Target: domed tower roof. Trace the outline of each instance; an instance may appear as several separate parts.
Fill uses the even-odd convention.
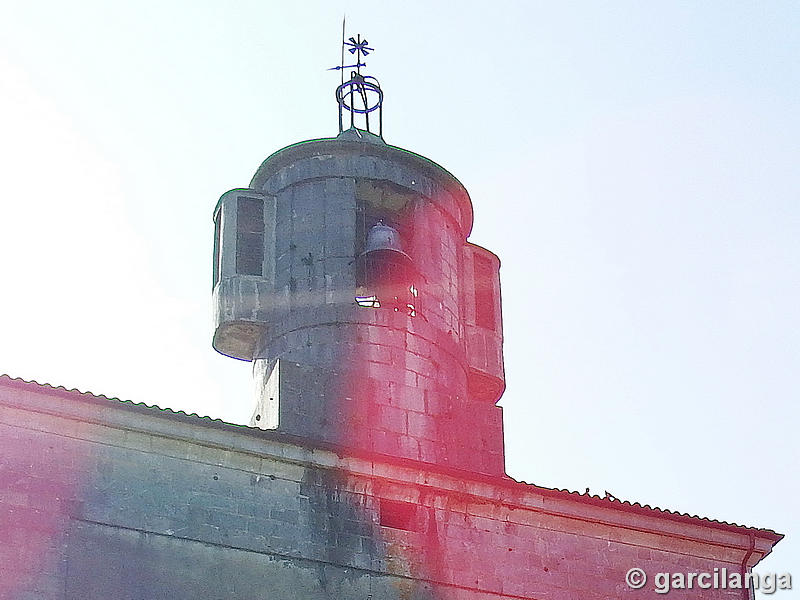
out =
[[[437,163],[414,152],[390,145],[373,133],[357,129],[347,129],[334,138],[321,138],[296,143],[278,150],[264,160],[252,178],[249,188],[273,195],[281,189],[308,175],[299,165],[308,160],[314,160],[313,170],[341,177],[363,177],[366,172],[371,172],[372,179],[401,180],[403,184],[436,204],[455,205],[442,207],[453,214],[464,236],[471,234],[473,222],[473,209],[470,196],[463,184],[449,171]]]

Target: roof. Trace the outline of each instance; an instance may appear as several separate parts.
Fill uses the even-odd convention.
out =
[[[409,189],[429,198],[437,202],[441,201],[435,190],[439,187],[449,193],[455,201],[460,213],[466,236],[471,232],[473,224],[473,208],[469,193],[464,186],[451,172],[432,160],[409,150],[387,144],[379,137],[361,130],[353,129],[345,131],[333,138],[321,138],[302,141],[287,146],[272,153],[260,164],[248,187],[258,191],[267,191],[264,186],[284,168],[296,169],[298,161],[305,159],[317,159],[328,156],[355,157],[371,160],[379,159],[396,166],[405,166],[435,182],[436,188],[427,188],[419,183],[408,185]],[[386,173],[366,168],[358,168],[346,163],[345,169],[339,166],[334,177],[351,176],[356,173],[366,178],[381,179],[386,177]],[[292,179],[283,179],[282,185],[290,185]]]
[[[521,486],[549,497],[557,497],[646,516],[655,516],[681,522],[697,524],[719,529],[741,533],[757,534],[776,543],[785,536],[770,529],[752,527],[671,510],[616,498],[610,495],[604,497],[590,494],[588,489],[583,493],[567,489],[549,488],[507,477],[496,477],[429,463],[423,463],[428,470],[458,477],[462,479],[508,487],[518,492]],[[143,412],[163,418],[174,419],[215,428],[230,429],[260,437],[268,437],[274,440],[359,456],[363,451],[310,440],[279,432],[225,422],[220,419],[129,400],[122,400],[79,390],[45,384],[0,374],[0,387],[30,389],[75,401],[94,403],[113,403],[121,409]],[[419,462],[409,459],[381,455],[386,461],[407,466],[419,466]]]

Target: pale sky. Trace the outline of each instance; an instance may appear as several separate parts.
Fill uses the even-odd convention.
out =
[[[593,492],[737,523],[774,529],[787,535],[758,571],[792,572],[800,589],[799,440],[800,407],[800,4],[788,2],[459,3],[456,11],[447,4],[306,2],[299,6],[261,0],[249,2],[5,2],[0,10],[0,184],[4,195],[0,249],[3,277],[0,373],[240,422],[248,420],[252,395],[249,364],[219,356],[211,349],[211,211],[227,189],[246,186],[262,159],[289,143],[337,134],[336,86],[342,15],[347,12],[349,34],[361,33],[376,50],[366,63],[385,91],[384,136],[388,143],[417,152],[443,165],[466,185],[476,210],[472,240],[501,256],[507,386],[503,400],[508,474],[540,485]],[[800,597],[797,590],[772,597]]]

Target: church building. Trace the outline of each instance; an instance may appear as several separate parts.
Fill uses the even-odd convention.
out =
[[[383,141],[382,90],[376,78],[362,74],[362,58],[372,50],[360,37],[344,42],[354,59],[351,76],[336,89],[340,130],[336,137],[303,141],[275,152],[262,163],[248,186],[223,193],[213,213],[213,349],[227,356],[252,363],[255,394],[249,427],[5,377],[0,378],[0,600],[156,599],[301,600],[589,600],[662,598],[665,584],[680,589],[680,580],[659,581],[658,573],[680,574],[685,588],[681,597],[726,600],[753,598],[748,573],[783,536],[777,533],[566,490],[549,489],[516,481],[505,474],[502,409],[496,405],[505,388],[498,256],[468,241],[473,222],[471,197],[455,176],[429,159]]]

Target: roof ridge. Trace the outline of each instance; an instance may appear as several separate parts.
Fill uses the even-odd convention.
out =
[[[541,490],[547,490],[601,502],[617,503],[623,506],[691,519],[704,521],[710,523],[775,534],[781,538],[785,537],[771,529],[755,527],[693,514],[667,509],[636,501],[624,500],[614,496],[608,495],[604,497],[597,494],[593,494],[586,492],[554,487],[552,488],[521,480],[508,476],[514,481],[521,484],[531,486]]]
[[[205,415],[201,415],[196,412],[187,412],[183,410],[179,410],[169,407],[163,407],[156,404],[149,404],[143,401],[137,401],[99,394],[89,391],[84,391],[77,388],[68,388],[62,385],[53,385],[49,383],[42,383],[33,379],[28,380],[21,377],[13,377],[5,373],[0,373],[0,381],[5,380],[12,382],[21,383],[30,386],[37,386],[41,388],[47,388],[69,394],[74,394],[95,399],[116,402],[133,406],[143,407],[149,409],[155,409],[163,413],[169,413],[191,417],[195,417],[204,420],[230,425],[238,425],[234,423],[230,423],[222,419]]]

